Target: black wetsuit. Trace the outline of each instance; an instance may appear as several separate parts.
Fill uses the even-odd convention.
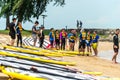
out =
[[[16,33],[14,29],[15,27],[15,23],[13,22],[11,22],[9,26],[9,30],[10,30],[9,34],[13,40],[14,39],[17,37],[15,35]]]
[[[117,48],[114,48],[114,52],[118,52],[119,48],[119,41],[118,34],[115,34],[113,38],[113,41],[114,45],[112,46],[117,46]]]

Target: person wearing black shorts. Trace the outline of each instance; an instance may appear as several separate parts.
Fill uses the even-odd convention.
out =
[[[113,46],[114,54],[112,60],[116,65],[117,61],[116,61],[119,50],[119,40],[118,35],[120,30],[118,29],[116,29],[115,35],[113,37],[113,44],[114,42]]]
[[[84,30],[81,34],[80,32],[79,41],[79,53],[82,52],[83,52],[83,56],[85,54],[86,42],[86,32]]]
[[[14,44],[16,37],[16,30],[15,26],[16,18],[13,18],[12,21],[14,21],[10,23],[9,28],[10,32],[9,30],[9,34],[11,38],[11,40],[10,45],[13,46],[14,46]]]
[[[56,48],[57,50],[60,49],[60,35],[58,30],[56,30],[55,33],[55,38]]]

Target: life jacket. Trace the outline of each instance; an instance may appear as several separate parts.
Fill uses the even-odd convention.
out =
[[[18,25],[20,32],[22,32],[23,28],[22,29],[22,25]]]
[[[75,34],[71,34],[70,39],[71,40],[76,40],[76,35]]]
[[[62,38],[66,38],[66,32],[62,32]]]
[[[98,42],[99,36],[97,34],[93,34],[92,38],[93,42],[93,43],[97,43]]]
[[[56,39],[59,39],[60,38],[59,33],[56,33],[55,36]]]
[[[93,34],[92,39],[94,40],[95,39],[97,35],[95,34]]]
[[[85,40],[86,38],[86,33],[84,32],[82,32],[82,40]]]
[[[91,39],[91,35],[87,35],[87,40],[90,41]]]
[[[54,39],[54,32],[52,32],[52,36]]]

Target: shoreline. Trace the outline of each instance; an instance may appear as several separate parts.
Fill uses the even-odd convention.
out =
[[[63,60],[77,63],[77,65],[73,68],[77,68],[79,70],[91,71],[96,72],[102,72],[103,74],[103,76],[114,77],[112,78],[116,77],[120,78],[120,77],[119,73],[120,75],[119,69],[120,71],[120,64],[113,64],[112,61],[105,59],[102,58],[98,56],[99,57],[85,56],[77,56],[73,57],[63,57]],[[101,52],[103,52],[113,50],[112,48],[113,44],[112,42],[101,42],[100,40],[98,47],[98,51],[104,55],[105,54]],[[0,42],[6,44],[10,41],[10,37],[7,35],[0,34],[0,37],[4,37],[0,39]],[[76,42],[76,49],[78,48],[78,44]]]

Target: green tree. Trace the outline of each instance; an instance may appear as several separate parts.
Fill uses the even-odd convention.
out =
[[[0,13],[0,17],[5,17],[6,19],[6,28],[5,28],[6,30],[10,22],[10,16],[12,15],[12,11],[13,5],[14,5],[13,0],[0,0],[0,9],[1,7]]]
[[[17,16],[18,20],[18,21],[22,22],[23,20],[23,22],[28,21],[32,21],[31,18],[34,18],[39,19],[39,17],[42,13],[46,11],[46,9],[47,5],[51,3],[52,1],[53,3],[53,5],[59,6],[63,6],[65,4],[65,0],[0,0],[4,2],[4,6],[2,6],[2,9],[0,14],[1,16],[0,17],[4,15],[7,17],[7,13],[8,14],[10,15],[8,16],[13,15]]]
[[[60,6],[64,5],[65,1],[64,3],[64,0],[15,0],[14,3],[15,4],[12,10],[14,14],[15,12],[18,19],[18,21],[21,21],[19,22],[24,21],[31,21],[31,17],[39,19],[39,17],[42,13],[46,11],[46,7],[49,3],[54,1],[54,5],[60,5]]]

